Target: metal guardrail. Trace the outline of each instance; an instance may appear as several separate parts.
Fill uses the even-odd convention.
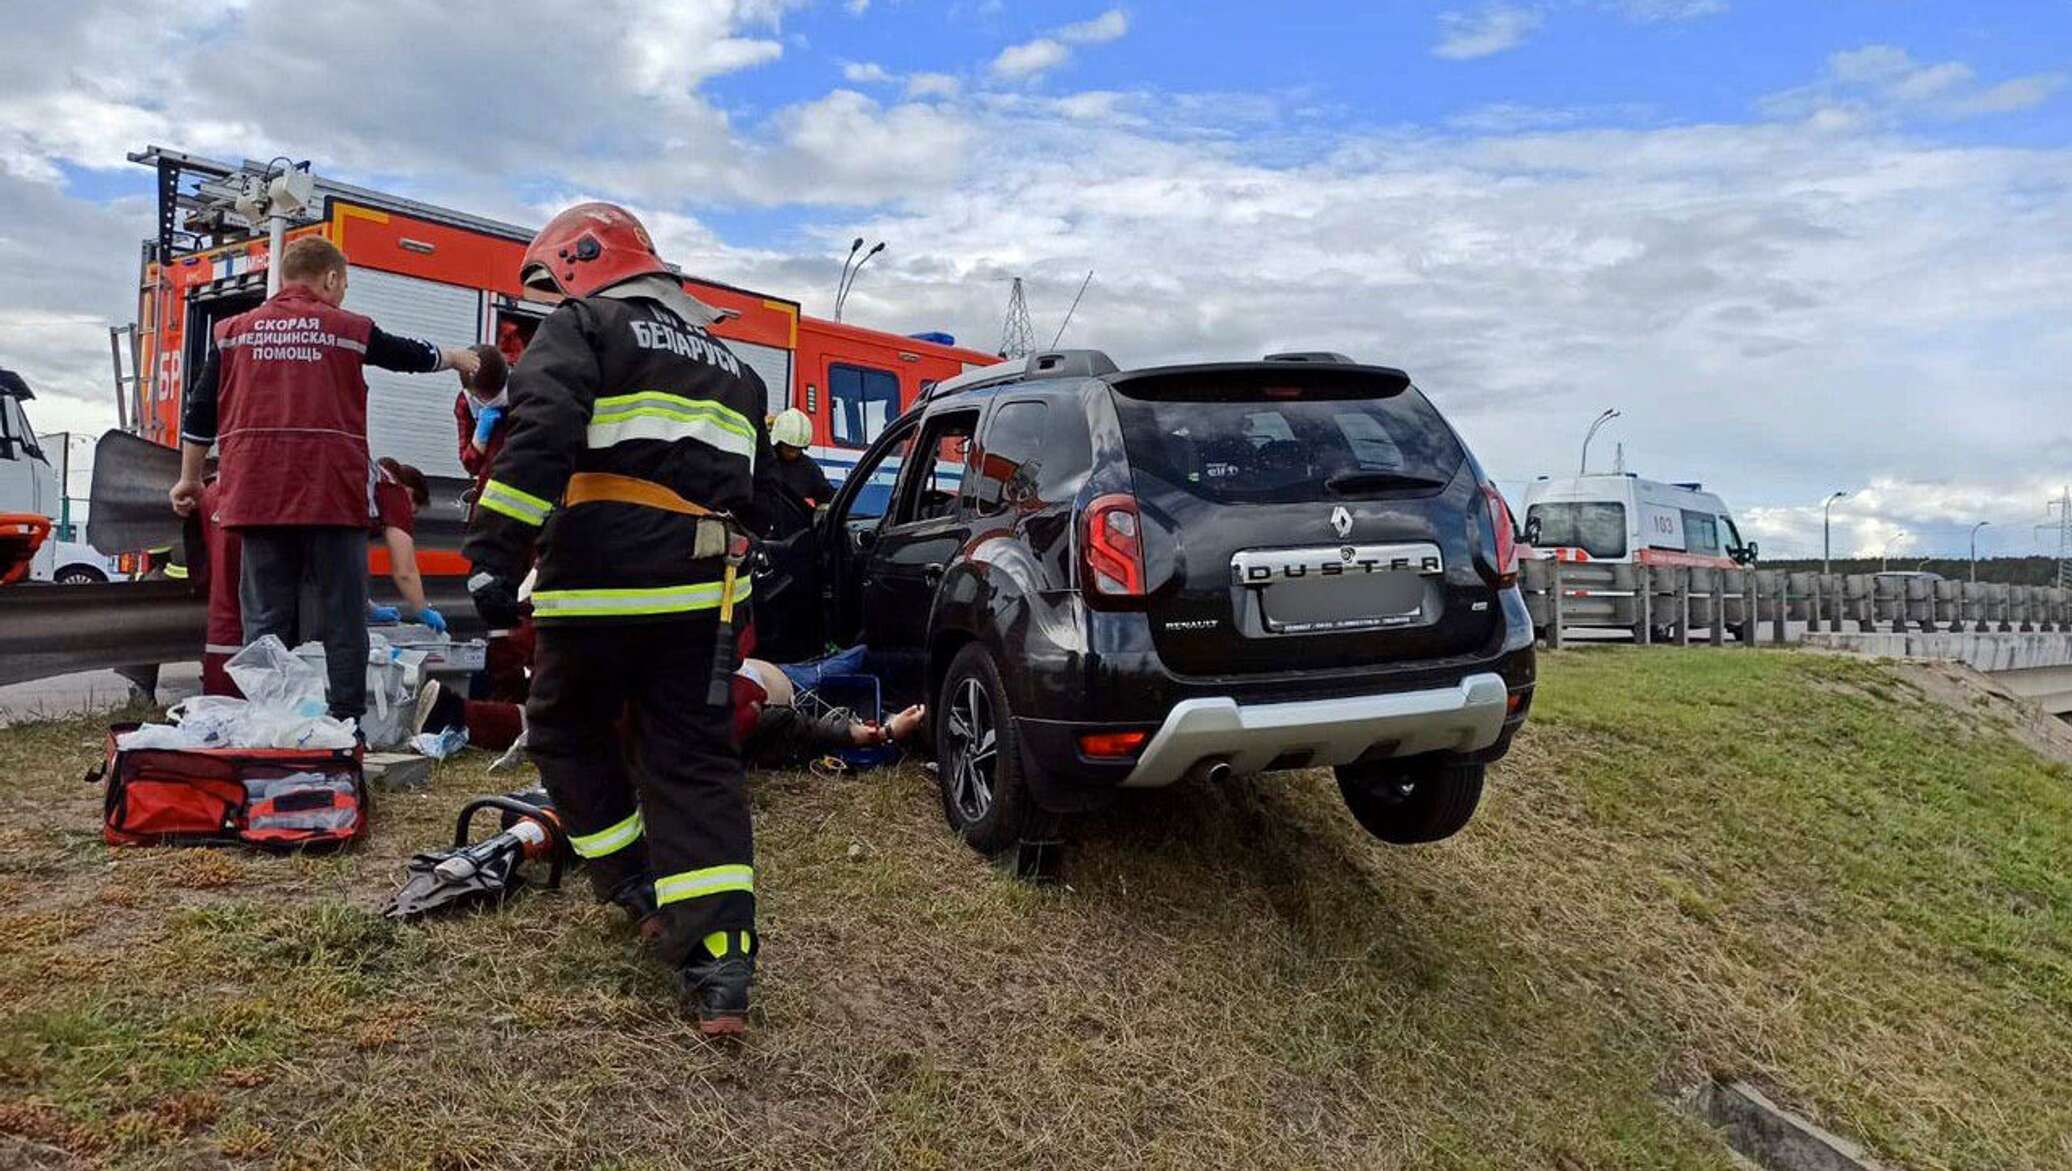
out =
[[[24,584],[0,588],[0,686],[71,673],[139,665],[199,661],[205,640],[207,600],[182,581],[146,581],[87,585]],[[486,631],[475,612],[462,579],[451,577],[424,578],[427,601],[449,619],[450,632],[456,639],[482,636]],[[375,590],[376,600],[391,603],[397,600],[385,581]]]
[[[1580,628],[1627,629],[1641,645],[1662,641],[1688,644],[1695,629],[1719,646],[1730,631],[1745,645],[1754,645],[1761,625],[1770,625],[1774,643],[1785,643],[1788,623],[1841,633],[1849,622],[1862,632],[2051,632],[2072,630],[2072,589],[1878,576],[1535,560],[1524,563],[1521,581],[1532,622],[1550,647],[1563,646],[1567,632]]]

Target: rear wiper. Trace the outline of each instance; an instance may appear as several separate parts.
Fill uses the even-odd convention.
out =
[[[1324,485],[1327,490],[1340,495],[1346,495],[1390,489],[1407,488],[1434,488],[1443,486],[1445,481],[1406,473],[1387,471],[1360,471],[1341,473],[1327,478]]]

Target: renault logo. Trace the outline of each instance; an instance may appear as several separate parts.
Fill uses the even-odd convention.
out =
[[[1353,525],[1352,517],[1347,509],[1343,506],[1337,506],[1331,513],[1330,522],[1335,532],[1342,538],[1349,535]]]

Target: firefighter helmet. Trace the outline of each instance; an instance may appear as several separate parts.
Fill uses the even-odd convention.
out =
[[[803,449],[811,445],[812,425],[808,415],[796,408],[788,408],[776,416],[775,420],[771,423],[769,432],[772,443]]]
[[[555,216],[534,238],[521,261],[521,282],[529,288],[581,298],[633,277],[670,272],[656,253],[650,236],[638,219],[622,207],[600,201],[574,205]]]

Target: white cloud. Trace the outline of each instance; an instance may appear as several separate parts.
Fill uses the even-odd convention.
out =
[[[957,77],[949,74],[933,72],[919,72],[908,75],[906,82],[906,96],[911,99],[956,97],[962,87]]]
[[[998,79],[1012,81],[1028,79],[1039,75],[1064,63],[1070,56],[1070,49],[1061,42],[1051,38],[1040,38],[1031,41],[1008,46],[997,55],[990,66],[990,72]]]
[[[1071,44],[1094,44],[1111,42],[1122,38],[1128,32],[1128,21],[1126,13],[1120,9],[1111,9],[1092,19],[1063,27],[1054,34],[1058,39]]]
[[[849,62],[843,66],[843,76],[846,81],[858,84],[888,84],[897,81],[896,77],[876,62]]]
[[[1098,271],[1069,335],[1130,365],[1325,347],[1410,368],[1506,486],[1572,465],[1583,426],[1607,404],[1626,412],[1594,450],[1624,442],[1630,467],[1664,479],[1701,479],[1723,493],[1773,555],[1806,550],[1804,513],[1834,487],[1871,488],[1849,507],[1931,550],[1957,548],[1964,516],[1994,519],[1987,535],[2013,543],[2072,461],[2063,372],[2072,368],[2072,150],[1940,142],[1896,119],[1890,89],[1928,94],[1903,108],[1937,116],[1953,102],[2023,100],[1983,80],[1887,51],[1840,58],[1815,83],[1836,92],[1786,121],[1677,126],[1643,110],[1485,108],[1446,127],[1352,134],[1299,113],[1311,99],[1151,91],[959,95],[949,75],[907,77],[908,101],[844,88],[774,111],[715,106],[696,82],[756,58],[710,46],[780,40],[783,7],[706,2],[681,70],[642,70],[636,11],[575,12],[537,0],[509,20],[475,22],[436,59],[410,51],[427,33],[371,18],[374,7],[259,4],[208,28],[125,0],[129,6],[32,11],[30,33],[67,55],[105,50],[111,74],[89,85],[10,38],[0,45],[0,159],[0,360],[31,378],[43,424],[109,417],[105,325],[133,316],[137,240],[153,229],[147,200],[102,204],[70,195],[54,179],[68,166],[116,167],[138,133],[220,157],[315,154],[324,174],[527,224],[584,194],[621,199],[642,211],[670,257],[701,274],[799,299],[824,314],[843,250],[857,233],[891,242],[858,286],[852,316],[899,331],[942,327],[983,348],[995,344],[1009,276],[1025,275],[1039,332],[1047,339],[1088,267]],[[544,70],[523,105],[494,99],[540,38],[611,66],[566,79]],[[710,212],[746,204],[791,208],[783,246],[742,247],[709,229]],[[375,76],[345,104],[331,99],[348,80]],[[278,62],[265,77],[231,66],[254,58]],[[1886,530],[1848,528],[1851,549]],[[281,70],[311,79],[307,86],[272,85]]]
[[[1960,61],[1922,63],[1898,46],[1874,44],[1830,54],[1823,77],[1809,85],[1773,94],[1763,99],[1762,108],[1779,116],[1818,118],[1830,124],[1925,117],[1952,119],[2007,113],[2038,106],[2049,99],[2066,82],[2062,74],[2041,74],[2011,79],[1989,86],[1981,86],[1971,65]]]
[[[1451,60],[1467,60],[1492,55],[1517,47],[1543,23],[1543,16],[1536,10],[1507,4],[1493,3],[1472,12],[1448,11],[1439,15],[1441,39],[1432,49],[1433,56]]]
[[[862,16],[868,12],[872,0],[845,0],[844,8],[853,16]]]
[[[2014,79],[1957,99],[1949,107],[1951,112],[1960,116],[2006,113],[2034,107],[2046,101],[2065,84],[2064,75],[2050,74]]]
[[[1730,7],[1725,0],[1618,0],[1618,8],[1630,19],[1644,23],[1667,22],[1691,20],[1724,12]]]
[[[1044,36],[1006,47],[991,62],[988,70],[997,81],[1016,82],[1032,80],[1070,60],[1073,45],[1088,45],[1112,42],[1126,35],[1129,25],[1126,13],[1120,9],[1110,9],[1093,19],[1061,27]]]

